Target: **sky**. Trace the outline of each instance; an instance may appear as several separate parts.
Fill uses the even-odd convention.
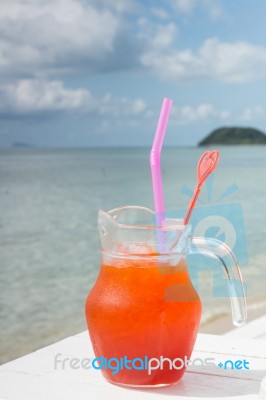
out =
[[[266,2],[259,0],[156,0],[0,0],[0,147],[9,147],[18,142],[44,147],[133,146],[151,146],[162,102],[164,97],[173,98],[173,104],[164,144],[171,146],[193,146],[214,129],[223,126],[249,126],[266,131],[266,35],[265,26]]]

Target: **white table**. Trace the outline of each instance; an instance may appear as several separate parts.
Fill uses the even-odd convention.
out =
[[[259,388],[262,378],[266,376],[266,341],[256,339],[240,338],[235,337],[199,334],[197,340],[193,354],[192,359],[210,357],[214,357],[217,363],[221,361],[223,363],[229,359],[233,361],[246,359],[249,363],[250,370],[235,370],[216,367],[207,367],[201,368],[190,367],[182,379],[177,385],[160,389],[150,389],[142,390],[126,389],[110,384],[103,379],[100,371],[93,369],[71,369],[68,363],[64,369],[59,367],[55,370],[54,361],[56,354],[60,353],[59,359],[76,357],[81,359],[94,356],[87,332],[70,337],[13,361],[0,366],[0,399],[11,400],[44,400],[62,399],[67,400],[100,399],[104,398],[109,400],[126,399],[163,400],[172,398],[192,400],[197,399],[258,399]]]
[[[266,315],[264,315],[260,317],[251,321],[245,325],[245,326],[240,329],[236,328],[224,334],[227,336],[230,336],[246,338],[253,338],[262,340],[266,340]]]

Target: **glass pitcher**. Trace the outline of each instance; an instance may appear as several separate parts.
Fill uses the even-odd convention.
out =
[[[191,237],[191,226],[182,224],[182,220],[172,219],[165,220],[162,226],[154,226],[155,216],[154,212],[147,208],[135,206],[126,206],[106,212],[99,210],[98,223],[102,247],[102,263],[97,280],[88,296],[85,307],[88,327],[97,362],[94,367],[101,370],[105,378],[111,383],[130,386],[150,387],[169,385],[178,382],[182,377],[186,368],[186,361],[190,358],[196,338],[201,317],[201,301],[191,282],[186,263],[186,255],[193,253],[200,253],[219,260],[227,280],[231,302],[233,323],[240,328],[246,321],[246,306],[241,274],[235,258],[230,249],[223,243],[215,239]]]

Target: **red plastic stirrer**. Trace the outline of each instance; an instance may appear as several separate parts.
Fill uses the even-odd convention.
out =
[[[215,150],[213,151],[206,151],[201,157],[198,163],[197,170],[197,185],[195,189],[192,197],[189,204],[186,214],[184,218],[184,224],[187,224],[189,220],[194,207],[195,207],[196,202],[200,193],[201,188],[203,184],[207,178],[215,169],[218,163],[220,154],[219,155],[219,151]]]

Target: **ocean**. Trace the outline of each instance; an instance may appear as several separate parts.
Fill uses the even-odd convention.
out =
[[[0,149],[0,326],[1,332],[0,363],[5,362],[65,337],[86,329],[84,310],[85,299],[97,276],[100,260],[100,245],[97,227],[97,213],[100,208],[107,210],[123,205],[140,205],[153,208],[153,200],[149,162],[149,148],[109,148],[102,149]],[[266,257],[265,237],[266,233],[266,146],[220,147],[221,159],[214,176],[202,191],[198,208],[209,209],[224,216],[231,207],[237,228],[242,240],[241,267],[247,290],[249,307],[265,309]],[[189,191],[195,186],[197,161],[203,152],[203,148],[163,148],[162,165],[166,210],[181,210],[186,208],[189,200]],[[199,291],[204,298],[204,304],[202,324],[220,315],[231,312],[228,298],[214,299],[207,284],[210,279],[204,270],[201,274]]]

